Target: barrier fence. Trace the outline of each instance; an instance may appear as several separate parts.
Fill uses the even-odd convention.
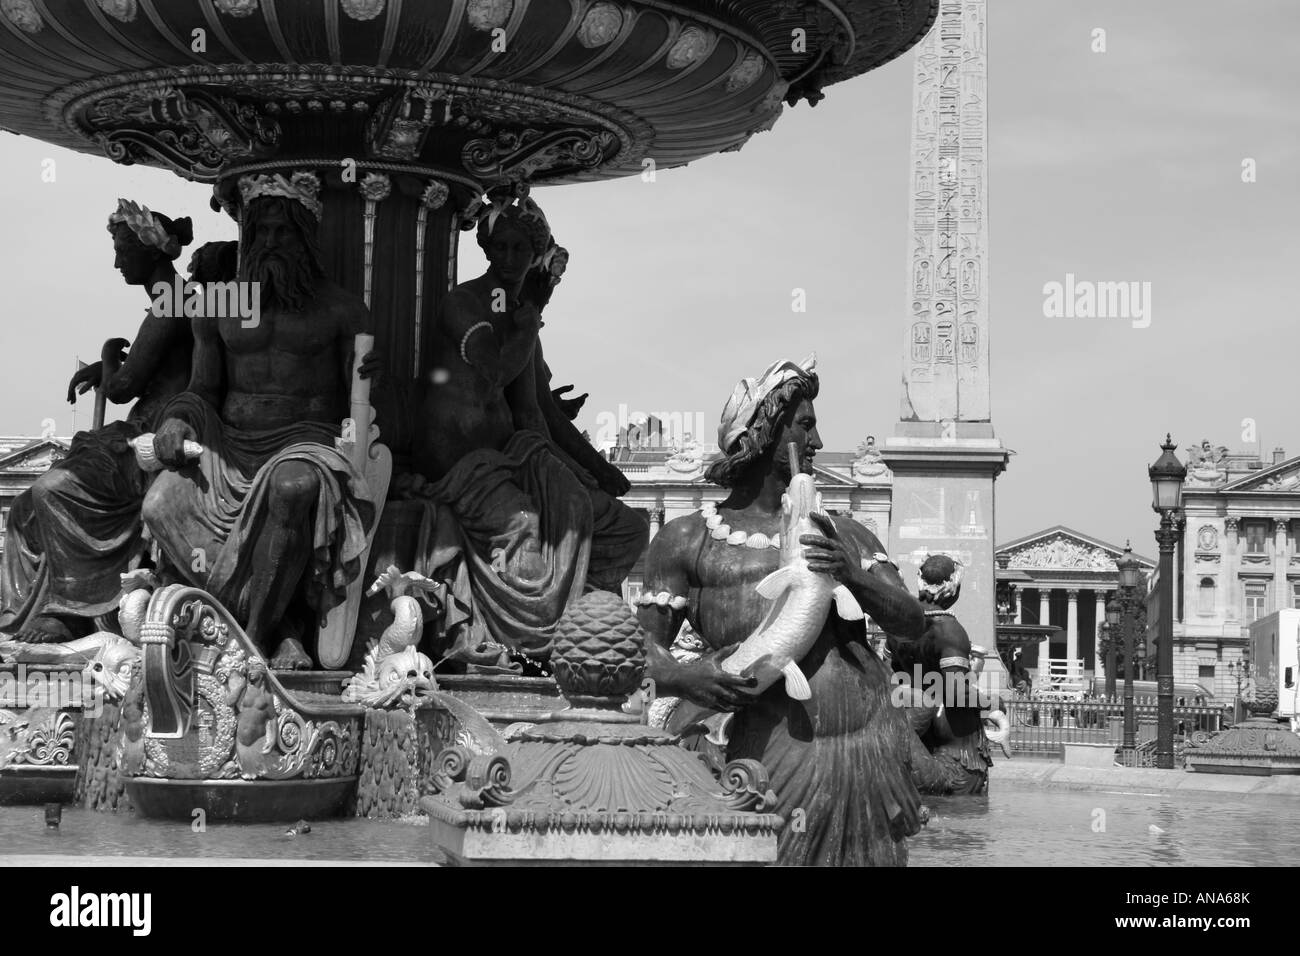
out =
[[[1010,723],[1010,749],[1016,755],[1060,757],[1065,743],[1111,743],[1118,749],[1123,743],[1124,702],[1122,698],[1110,699],[1092,699],[1066,702],[1027,700],[1004,701],[1004,708]],[[1230,716],[1229,707],[1214,705],[1184,705],[1174,707],[1174,728],[1176,741],[1198,731],[1216,732],[1227,726]],[[1158,716],[1157,697],[1135,697],[1135,741],[1140,749],[1150,749],[1156,739]]]

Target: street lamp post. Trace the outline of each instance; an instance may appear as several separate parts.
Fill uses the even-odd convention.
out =
[[[1109,609],[1113,600],[1106,605],[1106,618],[1100,626],[1102,633],[1102,644],[1105,650],[1105,695],[1108,699],[1113,701],[1117,692],[1117,679],[1116,675],[1117,661],[1117,629],[1110,619],[1111,615]]]
[[[1174,678],[1173,673],[1173,615],[1174,611],[1173,558],[1178,533],[1176,527],[1186,469],[1173,453],[1177,447],[1167,433],[1160,458],[1147,469],[1153,493],[1153,509],[1161,516],[1156,538],[1159,546],[1160,614],[1157,649],[1158,734],[1156,755],[1157,769],[1174,769],[1173,721]]]
[[[1123,746],[1125,753],[1124,766],[1131,766],[1133,762],[1132,756],[1136,746],[1135,734],[1134,663],[1135,652],[1134,648],[1137,619],[1136,610],[1139,599],[1138,589],[1141,579],[1141,564],[1132,554],[1130,543],[1126,542],[1125,552],[1116,562],[1119,580],[1117,596],[1107,607],[1108,621],[1112,616],[1112,604],[1114,618],[1119,624],[1124,644],[1124,729]]]

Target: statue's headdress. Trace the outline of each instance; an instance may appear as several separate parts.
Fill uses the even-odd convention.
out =
[[[740,437],[749,429],[757,412],[765,399],[769,394],[792,378],[816,375],[816,359],[814,354],[801,363],[785,361],[772,364],[758,378],[744,378],[734,389],[723,410],[718,430],[718,446],[725,454]]]
[[[322,206],[319,196],[321,185],[320,179],[313,173],[300,171],[287,178],[283,174],[263,175],[247,175],[240,178],[238,184],[244,207],[257,198],[276,197],[289,199],[303,205],[318,221],[321,217]]]
[[[918,593],[922,596],[928,596],[933,604],[957,595],[964,572],[964,567],[961,561],[948,555],[934,554],[926,558],[920,567],[918,583]]]
[[[502,221],[518,228],[528,237],[534,253],[533,267],[545,266],[550,270],[555,256],[561,248],[555,244],[548,221],[539,206],[529,196],[527,186],[517,186],[510,189],[493,190],[488,196],[490,203],[480,215],[476,239],[484,250],[497,227]],[[567,262],[567,251],[563,257]]]
[[[172,260],[179,258],[182,248],[193,241],[192,221],[188,217],[172,221],[132,201],[120,198],[117,210],[109,217],[108,228],[111,234],[117,225],[125,224],[144,246],[157,250]]]

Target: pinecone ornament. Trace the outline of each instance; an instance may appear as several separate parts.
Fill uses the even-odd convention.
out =
[[[617,596],[607,591],[594,591],[582,596],[568,611],[558,626],[551,664],[560,689],[573,706],[618,709],[639,686],[645,667],[645,636],[632,609]]]

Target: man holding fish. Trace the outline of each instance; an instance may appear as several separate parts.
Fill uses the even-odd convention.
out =
[[[780,863],[792,865],[905,865],[906,838],[921,827],[921,803],[910,774],[911,730],[902,712],[891,706],[889,672],[868,646],[863,612],[898,640],[914,640],[925,630],[924,609],[906,588],[877,538],[858,522],[823,514],[811,480],[813,458],[821,447],[813,404],[820,385],[811,359],[804,363],[780,362],[737,386],[724,410],[718,436],[725,456],[711,465],[706,477],[731,491],[724,501],[668,523],[649,545],[646,575],[640,621],[652,638],[648,672],[659,695],[684,698],[669,726],[682,731],[698,726],[726,748],[727,759],[756,758],[768,769],[786,827],[780,839]],[[685,619],[711,650],[690,663],[677,661],[669,650]]]

